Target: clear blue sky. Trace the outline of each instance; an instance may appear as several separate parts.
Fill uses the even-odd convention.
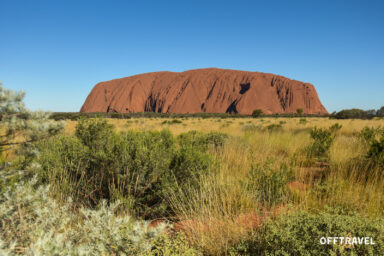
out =
[[[208,67],[225,68],[273,73],[314,84],[325,107],[330,111],[356,107],[365,109],[378,108],[384,104],[384,1],[337,1],[312,0],[300,1],[289,0],[275,1],[260,0],[248,1],[199,1],[195,0],[155,1],[106,1],[60,0],[34,1],[0,0],[0,79],[5,87],[18,90],[24,89],[27,93],[26,100],[28,108],[58,111],[78,111],[90,91],[97,82],[147,72],[168,70],[177,71]]]

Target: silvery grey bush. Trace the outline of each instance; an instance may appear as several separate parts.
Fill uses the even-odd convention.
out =
[[[35,147],[30,147],[31,143],[56,134],[61,131],[64,126],[64,122],[57,122],[48,119],[50,114],[43,112],[32,112],[27,109],[23,101],[24,100],[25,92],[17,92],[3,87],[0,81],[0,124],[1,128],[0,141],[0,153],[14,148],[14,146],[19,145],[18,149],[27,159],[37,154]]]
[[[28,255],[130,255],[149,255],[156,240],[161,235],[165,228],[165,224],[148,230],[148,221],[137,221],[126,215],[116,215],[115,211],[119,205],[118,201],[109,207],[105,202],[96,210],[81,208],[74,211],[71,199],[61,205],[55,202],[49,195],[49,186],[40,186],[35,189],[37,178],[30,181],[16,183],[13,188],[9,186],[5,192],[0,195],[0,255],[14,255],[21,253]],[[0,179],[4,176],[5,171],[0,171]]]

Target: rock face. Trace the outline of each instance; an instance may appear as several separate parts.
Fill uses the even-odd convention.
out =
[[[261,109],[265,114],[280,113],[295,113],[298,108],[302,108],[304,113],[311,114],[324,114],[328,113],[320,101],[313,85],[272,74],[210,68],[206,69],[191,70],[183,72],[158,72],[142,74],[98,83],[88,96],[80,111],[85,112],[118,112],[122,113],[133,112],[189,113],[205,112],[210,113],[229,113],[250,114],[256,109]]]

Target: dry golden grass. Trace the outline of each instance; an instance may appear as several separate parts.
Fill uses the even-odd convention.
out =
[[[315,209],[320,210],[325,206],[343,207],[344,209],[355,210],[367,216],[382,216],[384,211],[384,180],[380,174],[383,170],[369,170],[373,173],[367,178],[361,177],[362,165],[355,161],[367,153],[368,147],[355,134],[365,127],[384,127],[384,120],[330,120],[326,118],[307,118],[305,123],[298,118],[231,118],[227,119],[213,118],[196,118],[178,119],[183,123],[163,124],[165,120],[172,121],[172,119],[156,118],[137,118],[128,120],[114,119],[107,120],[119,131],[131,130],[157,130],[168,129],[175,135],[193,130],[204,132],[216,131],[232,135],[220,152],[212,152],[218,164],[217,171],[205,176],[200,182],[201,186],[198,190],[182,189],[169,197],[176,211],[179,219],[186,221],[196,221],[189,232],[189,238],[194,245],[201,248],[209,255],[221,255],[234,244],[252,235],[248,228],[240,225],[237,220],[243,215],[262,211],[262,206],[255,202],[253,193],[245,189],[248,180],[247,176],[252,165],[272,162],[274,167],[278,169],[281,164],[293,166],[297,184],[303,183],[305,189],[289,189],[289,200],[282,204],[289,203],[291,208],[295,208],[311,210]],[[308,177],[308,167],[302,164],[306,159],[306,149],[311,141],[309,132],[312,127],[322,127],[327,128],[337,123],[342,125],[330,150],[329,157],[330,172],[325,183],[320,184],[314,175]],[[277,132],[267,132],[256,129],[246,132],[243,127],[265,127],[272,124],[282,124],[282,130]],[[65,133],[73,133],[76,122],[68,120]]]
[[[171,121],[174,119],[168,118],[133,118],[131,119],[108,119],[108,121],[116,127],[118,131],[123,131],[128,129],[139,130],[157,130],[168,129],[175,134],[179,134],[183,132],[194,130],[205,132],[214,131],[218,131],[232,135],[240,136],[244,135],[242,128],[244,124],[262,125],[266,126],[272,124],[279,124],[283,122],[284,130],[288,132],[307,128],[308,129],[316,126],[319,127],[328,127],[336,123],[340,124],[343,126],[339,133],[349,136],[367,126],[370,127],[384,127],[384,119],[372,120],[332,120],[325,118],[306,118],[307,122],[304,124],[299,123],[301,118],[260,118],[256,119],[252,118],[228,118],[224,119],[218,118],[187,118],[177,119],[183,122],[180,124],[161,124],[166,120]],[[67,133],[73,132],[77,122],[68,120],[65,129]]]

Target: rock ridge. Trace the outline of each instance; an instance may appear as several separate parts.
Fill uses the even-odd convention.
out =
[[[212,68],[191,70],[180,72],[171,72],[167,71],[147,73],[98,83],[92,90],[85,101],[80,112],[117,112],[121,113],[140,112],[183,113],[229,113],[250,114],[256,109],[261,109],[265,114],[284,113],[295,113],[298,108],[302,108],[304,114],[327,114],[328,112],[322,104],[315,89],[312,84],[290,79],[282,76],[266,73],[233,70]]]

